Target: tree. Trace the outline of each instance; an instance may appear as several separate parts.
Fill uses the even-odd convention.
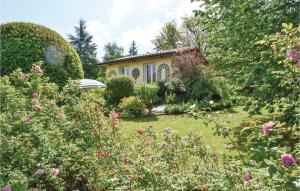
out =
[[[154,40],[152,40],[152,42],[155,46],[156,51],[157,50],[165,50],[169,49],[185,47],[190,46],[197,46],[202,50],[206,48],[205,44],[202,44],[201,39],[207,37],[206,33],[203,29],[201,24],[201,20],[199,17],[191,16],[187,16],[182,18],[182,24],[179,26],[177,26],[176,22],[169,22],[164,25],[161,30],[159,35],[156,36]]]
[[[85,78],[97,78],[99,73],[101,72],[103,76],[103,69],[98,66],[95,65],[99,63],[96,57],[97,44],[93,43],[93,39],[92,35],[89,34],[86,28],[86,24],[84,20],[80,19],[82,20],[79,20],[79,26],[75,26],[75,35],[69,34],[68,35],[70,42],[77,51],[79,55],[82,62],[85,75]]]
[[[108,43],[104,46],[105,55],[103,56],[103,60],[106,61],[122,57],[123,55],[124,50],[123,47],[119,47],[116,42],[112,42],[111,44],[110,42]]]
[[[280,0],[261,1],[253,0],[243,0],[238,3],[236,1],[218,0],[212,1],[203,1],[202,3],[204,8],[196,11],[196,15],[201,19],[202,28],[207,32],[207,37],[199,40],[203,43],[209,44],[209,48],[205,54],[209,62],[215,65],[215,67],[221,75],[233,80],[239,81],[245,76],[246,78],[249,74],[249,71],[255,68],[256,63],[258,63],[259,55],[260,51],[255,43],[260,40],[266,35],[269,35],[279,31],[283,22],[293,23],[295,24],[299,22],[298,18],[299,12],[299,1],[295,0],[280,1]]]
[[[181,34],[180,30],[177,25],[176,22],[172,21],[174,22],[169,22],[164,25],[161,30],[159,35],[156,36],[154,40],[152,40],[153,45],[154,43],[155,49],[156,51],[161,50],[172,49],[176,48],[181,47],[182,34]]]
[[[130,46],[129,51],[129,55],[137,55],[138,53],[138,49],[137,49],[135,41],[133,40]]]

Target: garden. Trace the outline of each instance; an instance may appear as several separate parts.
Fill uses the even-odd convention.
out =
[[[256,16],[251,9],[262,1],[247,1],[243,4],[231,3],[217,0],[204,2],[206,9],[196,9],[194,18],[185,22],[190,27],[201,27],[200,37],[194,39],[207,60],[208,65],[200,65],[193,58],[177,54],[174,64],[180,69],[178,75],[168,81],[161,81],[149,84],[136,84],[126,76],[107,78],[100,65],[84,65],[84,61],[94,62],[96,58],[94,53],[87,56],[80,52],[74,44],[68,42],[56,32],[43,26],[30,23],[14,22],[1,25],[0,130],[0,165],[0,184],[3,191],[48,190],[78,190],[82,191],[95,190],[191,190],[196,191],[225,190],[300,190],[300,169],[299,165],[300,149],[299,135],[300,113],[299,105],[300,81],[300,26],[296,26],[299,9],[285,2],[278,1],[258,7]],[[86,76],[105,82],[106,88],[81,89],[78,81]],[[277,9],[266,19],[263,14],[270,9]],[[168,42],[164,42],[162,46],[155,48],[168,49]],[[185,45],[186,36],[182,36],[180,44]],[[154,109],[163,105],[166,107],[161,111]],[[156,38],[154,42],[159,42],[161,38]],[[168,24],[163,30],[168,29]]]

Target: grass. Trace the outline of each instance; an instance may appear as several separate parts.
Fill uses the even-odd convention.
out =
[[[194,119],[187,116],[181,115],[156,115],[156,116],[137,118],[127,118],[120,120],[121,132],[124,136],[129,137],[134,134],[135,134],[137,130],[143,129],[151,125],[157,133],[161,133],[165,128],[172,128],[174,132],[181,135],[185,135],[190,131],[194,133],[199,133],[203,137],[203,141],[208,144],[212,145],[213,148],[219,151],[224,151],[227,146],[228,140],[222,137],[212,135],[214,131],[212,124],[205,125],[205,119]],[[221,112],[214,112],[212,116],[215,116],[224,120],[225,120],[229,127],[233,128],[238,126],[244,122],[248,117],[247,113],[240,108],[235,108],[230,110],[225,110]]]

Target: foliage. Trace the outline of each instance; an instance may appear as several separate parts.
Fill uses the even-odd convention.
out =
[[[67,42],[57,33],[47,28],[36,24],[20,22],[11,22],[13,23],[2,24],[0,28],[1,38],[1,75],[5,75],[10,73],[20,67],[25,72],[29,72],[32,67],[32,64],[39,61],[43,61],[44,63],[43,67],[44,71],[44,75],[50,77],[50,81],[54,82],[62,86],[70,79],[79,79],[83,77],[83,71],[79,56],[71,45]]]
[[[260,1],[254,0],[243,0],[238,3],[236,1],[218,0],[214,0],[212,1],[203,1],[201,8],[196,11],[196,15],[200,18],[202,27],[207,35],[206,38],[200,38],[200,44],[206,44],[208,47],[204,53],[209,63],[213,64],[217,70],[219,76],[223,76],[239,84],[238,81],[249,76],[249,71],[254,69],[259,61],[259,53],[260,51],[255,43],[260,40],[266,35],[274,34],[275,32],[279,31],[283,22],[298,24],[299,20],[298,19],[300,2],[296,0],[281,1],[281,0]],[[196,2],[201,0],[192,0]]]
[[[135,93],[142,101],[145,105],[148,110],[149,116],[152,112],[152,109],[158,98],[157,93],[159,89],[159,87],[155,84],[140,84],[135,87]]]
[[[187,102],[186,104],[182,103],[184,104],[171,104],[167,105],[166,110],[165,108],[165,113],[168,114],[184,114],[189,107],[190,106]]]
[[[119,105],[120,110],[128,116],[132,115],[136,117],[138,117],[142,115],[144,113],[145,107],[144,103],[143,103],[139,97],[133,96],[129,96],[131,97],[126,97],[122,99],[120,104]]]
[[[191,107],[189,113],[195,117],[203,117],[216,124],[216,134],[230,138],[232,144],[239,154],[235,163],[241,162],[247,168],[251,174],[251,179],[257,177],[265,187],[271,190],[296,190],[296,182],[299,175],[299,167],[297,159],[300,155],[299,150],[299,125],[300,117],[298,113],[299,109],[299,103],[298,99],[299,93],[299,82],[298,80],[300,64],[299,63],[299,36],[300,28],[293,28],[293,25],[284,23],[282,32],[273,35],[265,36],[263,40],[257,42],[256,44],[261,51],[259,61],[251,72],[248,78],[244,81],[245,85],[249,87],[247,106],[250,114],[258,113],[262,110],[272,114],[269,118],[265,119],[251,120],[233,131],[226,127],[222,119],[218,121],[213,121],[205,112],[201,111],[195,106]],[[238,143],[244,143],[239,146]],[[266,171],[267,174],[261,173]],[[242,166],[237,168],[243,168]]]
[[[205,38],[207,36],[203,30],[202,27],[200,18],[193,16],[184,16],[186,17],[182,17],[182,23],[179,27],[175,21],[165,23],[163,27],[161,29],[159,34],[152,41],[155,47],[155,50],[165,50],[184,47],[196,46],[203,50],[206,48],[205,44],[200,44],[200,40],[201,38]]]
[[[109,43],[105,44],[104,49],[105,55],[103,57],[103,61],[107,61],[122,57],[123,55],[124,50],[123,48],[118,46],[116,42],[112,42],[114,43]]]
[[[133,40],[130,46],[129,51],[129,55],[137,55],[138,53],[138,51],[135,41]]]
[[[99,66],[97,66],[98,62],[96,55],[97,46],[94,42],[93,44],[93,39],[92,35],[89,34],[86,28],[86,23],[82,18],[79,22],[79,26],[75,26],[75,35],[69,34],[68,35],[70,42],[73,46],[79,55],[82,63],[85,76],[85,78],[89,78],[96,79],[100,74],[100,76],[104,76],[104,69]]]
[[[115,104],[118,104],[122,98],[127,97],[133,95],[134,91],[134,85],[132,81],[129,77],[121,76],[117,76],[119,77],[115,77],[108,80],[106,84],[106,94],[107,98]]]
[[[201,62],[203,57],[196,52],[194,53],[177,55],[174,59],[173,63],[178,69],[176,74],[183,85],[186,93],[187,97],[192,100],[202,100],[204,99],[209,100],[213,99],[214,100],[219,100],[223,98],[229,99],[229,93],[223,78],[221,80],[214,76],[214,73],[210,67]]]
[[[177,48],[181,46],[180,43],[181,35],[176,23],[174,22],[167,22],[162,28],[160,34],[156,36],[154,40],[152,40],[152,42],[154,45],[156,50],[162,50],[173,49]]]

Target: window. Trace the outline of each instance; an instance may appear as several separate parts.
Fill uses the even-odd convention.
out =
[[[145,64],[144,67],[144,82],[149,83],[155,82],[156,80],[156,65],[154,64]]]
[[[122,66],[124,67],[119,67],[118,70],[119,75],[127,75],[128,76],[129,75],[129,71],[128,66]]]

